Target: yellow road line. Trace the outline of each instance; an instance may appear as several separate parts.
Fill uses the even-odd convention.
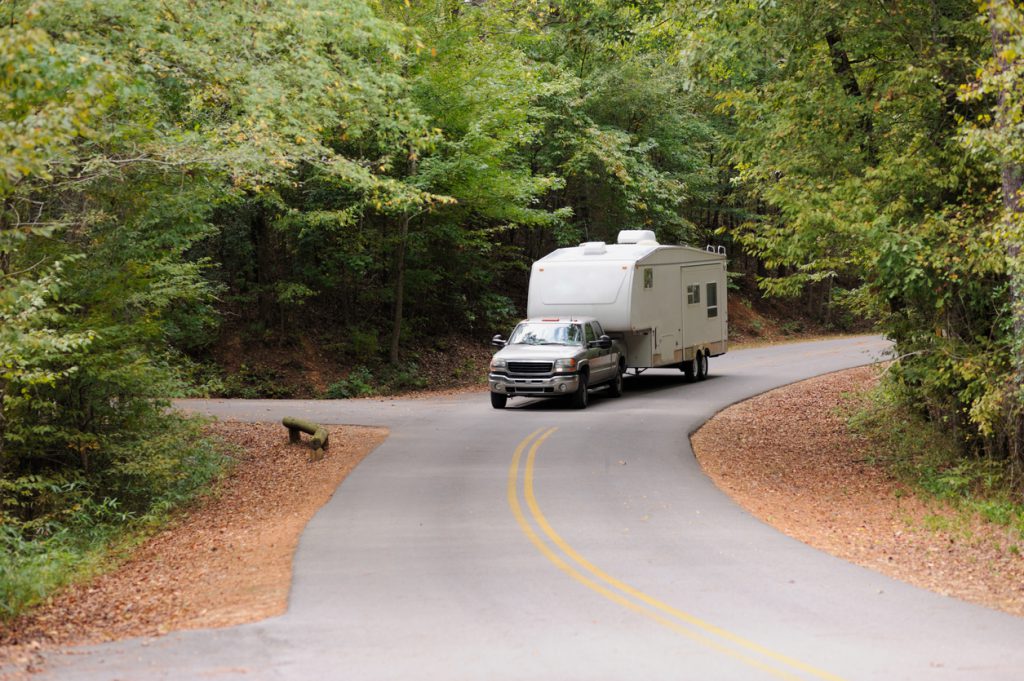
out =
[[[550,525],[537,503],[533,485],[536,457],[541,444],[558,429],[551,428],[541,434],[543,428],[535,431],[521,442],[515,451],[509,473],[508,486],[508,500],[513,513],[526,536],[550,561],[577,581],[617,603],[652,619],[669,628],[717,651],[782,679],[799,680],[798,676],[728,647],[664,615],[668,615],[688,625],[725,640],[735,646],[771,659],[787,666],[827,681],[843,681],[841,678],[773,651],[662,602],[609,575],[592,564],[568,544]],[[521,458],[528,446],[529,450],[524,473],[524,496],[531,516],[551,542],[578,566],[602,582],[622,592],[618,593],[595,581],[570,565],[540,538],[523,513],[518,497],[518,478]],[[630,596],[641,603],[627,599],[623,594]]]

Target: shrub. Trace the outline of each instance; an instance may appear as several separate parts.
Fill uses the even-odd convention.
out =
[[[373,385],[374,379],[371,371],[362,365],[352,370],[347,377],[330,385],[324,395],[330,399],[344,399],[372,395],[375,391]]]

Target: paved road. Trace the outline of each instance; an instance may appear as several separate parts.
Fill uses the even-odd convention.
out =
[[[483,394],[432,400],[302,402],[274,401],[190,401],[184,408],[240,419],[273,420],[296,412],[327,423],[373,424],[391,427],[390,437],[349,478],[309,525],[300,542],[288,613],[278,618],[230,629],[181,633],[150,641],[134,640],[49,656],[49,679],[261,679],[444,680],[595,680],[910,679],[1024,680],[1024,620],[922,591],[817,552],[774,531],[735,506],[704,477],[690,451],[687,435],[718,410],[738,400],[791,381],[872,361],[886,348],[878,338],[859,338],[741,351],[712,361],[709,381],[686,385],[678,372],[651,372],[630,380],[621,400],[597,396],[584,412],[551,402],[512,402],[506,411],[492,410]]]

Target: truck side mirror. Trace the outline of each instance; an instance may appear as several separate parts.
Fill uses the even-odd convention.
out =
[[[491,341],[491,345],[498,347],[505,347],[507,343],[502,337],[501,334],[497,334],[492,337]]]
[[[612,347],[612,341],[610,337],[606,335],[602,335],[599,339],[600,347],[604,349],[608,349]]]

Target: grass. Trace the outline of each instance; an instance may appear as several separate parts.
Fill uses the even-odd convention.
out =
[[[989,458],[965,456],[956,444],[955,439],[909,407],[894,388],[884,382],[870,393],[852,398],[848,422],[851,430],[873,443],[876,454],[870,462],[888,470],[899,480],[927,498],[946,502],[959,516],[953,519],[939,515],[930,516],[924,525],[935,532],[953,533],[967,526],[976,518],[1008,529],[1010,544],[1008,551],[1018,551],[1024,537],[1024,505],[1014,487],[1007,463]]]

